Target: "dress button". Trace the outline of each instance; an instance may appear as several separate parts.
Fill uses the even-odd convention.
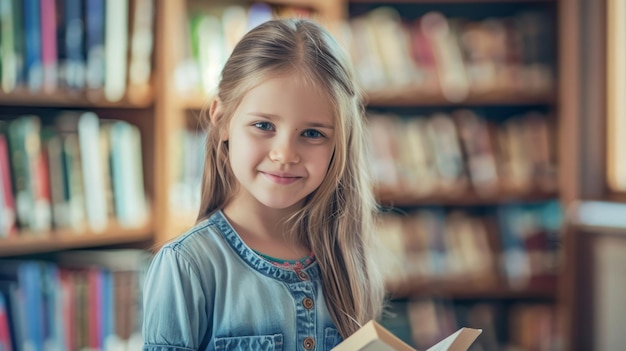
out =
[[[309,310],[313,308],[314,304],[313,300],[311,298],[307,297],[303,299],[303,306],[307,309]]]
[[[304,281],[309,279],[308,278],[308,277],[306,273],[302,271],[297,271],[297,274],[300,279]]]
[[[315,343],[314,339],[310,337],[306,337],[303,342],[303,345],[306,350],[310,350],[314,348],[315,347]]]

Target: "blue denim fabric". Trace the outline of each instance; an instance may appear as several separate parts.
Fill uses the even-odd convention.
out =
[[[144,350],[233,350],[330,350],[342,340],[330,317],[322,293],[320,268],[315,262],[299,272],[274,266],[258,255],[243,242],[219,210],[205,221],[201,222],[188,232],[162,248],[152,260],[144,285],[144,317],[143,324]],[[313,305],[304,302],[307,298],[313,300]]]

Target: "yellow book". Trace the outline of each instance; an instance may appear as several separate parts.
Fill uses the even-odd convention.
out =
[[[416,351],[375,321],[370,321],[364,325],[356,332],[330,351]],[[482,331],[481,329],[462,328],[457,331],[425,351],[466,351]]]

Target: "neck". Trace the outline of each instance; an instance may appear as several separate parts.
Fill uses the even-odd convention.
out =
[[[222,211],[242,239],[248,246],[257,251],[270,256],[283,259],[298,259],[309,254],[310,250],[301,243],[287,222],[288,218],[301,208],[301,204],[297,204],[289,208],[277,209],[270,208],[260,203],[255,198],[238,193],[224,207]]]

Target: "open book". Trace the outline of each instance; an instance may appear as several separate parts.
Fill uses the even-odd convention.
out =
[[[356,332],[330,351],[416,351],[375,321],[370,321],[364,325]],[[466,351],[482,331],[481,329],[462,328],[457,331],[425,351]]]

